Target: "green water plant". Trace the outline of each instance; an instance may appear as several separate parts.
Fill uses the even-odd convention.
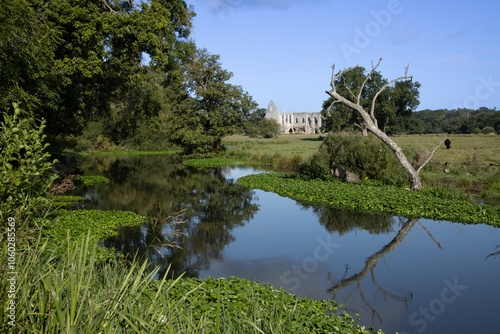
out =
[[[188,159],[183,161],[183,164],[193,167],[205,168],[221,167],[230,166],[232,167],[240,165],[246,165],[263,164],[256,162],[252,162],[245,160],[234,158],[208,158],[204,159]]]
[[[106,177],[98,175],[81,175],[83,176],[79,176],[76,180],[81,182],[84,186],[88,186],[97,185],[107,184],[111,181]]]
[[[133,212],[92,210],[78,210],[70,211],[61,209],[53,212],[48,216],[48,221],[46,222],[42,231],[43,240],[48,240],[48,248],[61,249],[67,242],[68,238],[71,240],[81,240],[85,238],[90,228],[90,239],[94,242],[102,241],[112,236],[116,235],[118,228],[126,226],[135,226],[145,223],[145,218]]]
[[[306,204],[324,205],[341,209],[345,209],[362,212],[385,213],[403,216],[409,218],[426,218],[466,223],[482,223],[500,226],[500,207],[496,207],[482,204],[472,204],[465,198],[458,196],[452,199],[443,198],[439,196],[439,192],[428,191],[412,192],[399,187],[368,184],[351,184],[338,181],[326,181],[317,179],[305,181],[284,173],[270,173],[249,175],[238,179],[239,183],[248,188],[274,192],[281,196],[288,197]]]

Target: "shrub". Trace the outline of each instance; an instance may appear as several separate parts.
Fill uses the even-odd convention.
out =
[[[25,115],[18,105],[14,103],[14,111],[13,115],[4,114],[4,122],[0,123],[1,130],[0,139],[0,154],[2,161],[0,172],[0,219],[4,220],[8,217],[16,217],[22,219],[34,212],[36,208],[46,203],[50,195],[50,188],[53,182],[57,177],[53,172],[52,167],[54,162],[49,161],[50,155],[45,151],[49,144],[43,144],[46,136],[42,133],[47,123],[43,119],[38,126],[31,115]]]
[[[482,191],[481,196],[488,202],[499,205],[500,201],[500,170],[498,170],[486,183],[485,189]]]
[[[495,133],[495,129],[493,127],[489,126],[485,127],[484,127],[482,131],[483,134],[493,134]]]
[[[301,166],[299,175],[306,178],[319,178],[323,179],[330,178],[330,169],[333,164],[339,165],[356,174],[362,179],[373,179],[380,180],[387,184],[394,185],[402,185],[407,183],[408,178],[406,173],[393,153],[379,140],[373,136],[363,137],[362,135],[348,132],[339,132],[330,134],[326,137],[318,152],[314,155],[309,166]]]
[[[255,137],[260,136],[266,138],[272,138],[278,136],[281,132],[281,126],[273,119],[262,119],[256,124],[250,123],[245,126],[245,133],[251,137]]]

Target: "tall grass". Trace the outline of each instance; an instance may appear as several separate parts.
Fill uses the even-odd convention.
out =
[[[349,316],[339,316],[327,313],[337,309],[329,303],[295,297],[281,290],[237,278],[200,280],[179,278],[175,280],[154,280],[157,270],[149,272],[147,262],[140,263],[136,261],[125,263],[117,259],[101,262],[96,261],[97,247],[88,234],[87,239],[68,243],[68,250],[63,256],[47,249],[45,245],[37,244],[18,257],[16,284],[16,323],[14,328],[8,324],[6,307],[0,308],[0,333],[215,333],[249,333],[324,332],[365,333]],[[6,292],[9,284],[6,279],[2,279],[0,299],[3,307],[9,302]],[[3,255],[7,248],[3,245]]]

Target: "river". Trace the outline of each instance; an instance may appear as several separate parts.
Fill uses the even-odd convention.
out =
[[[360,315],[360,325],[381,328],[386,333],[456,333],[497,332],[500,327],[500,289],[498,285],[500,274],[500,229],[486,225],[472,225],[423,219],[414,220],[386,215],[358,213],[324,207],[303,205],[293,200],[258,190],[248,190],[237,183],[236,179],[242,176],[266,171],[258,167],[197,169],[184,166],[176,156],[159,155],[155,156],[95,157],[83,161],[81,168],[84,173],[103,175],[111,179],[112,183],[76,190],[87,198],[79,208],[132,211],[151,218],[150,223],[137,227],[121,229],[119,235],[102,243],[107,247],[114,247],[119,251],[145,257],[161,269],[158,275],[177,275],[181,273],[191,277],[238,277],[269,283],[302,297],[335,300],[352,316]],[[165,243],[175,243],[179,248],[166,247]],[[171,236],[173,230],[183,235]]]

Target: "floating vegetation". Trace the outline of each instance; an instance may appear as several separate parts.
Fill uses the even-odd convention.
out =
[[[240,159],[230,158],[209,158],[205,159],[188,159],[183,162],[187,166],[203,168],[204,167],[208,168],[219,167],[224,167],[229,166],[231,167],[241,165],[248,165],[263,164],[261,163],[252,162]]]
[[[403,216],[409,218],[425,218],[465,223],[484,223],[500,227],[500,207],[496,207],[482,204],[472,204],[463,198],[445,199],[440,197],[431,191],[425,191],[416,192],[393,186],[354,184],[345,183],[340,181],[302,180],[295,178],[283,173],[249,175],[238,179],[239,183],[248,188],[270,191],[306,204],[321,205],[362,212],[385,213]]]
[[[108,184],[110,181],[107,177],[96,175],[94,176],[80,176],[76,179],[79,181],[85,186],[100,185],[104,184]]]

